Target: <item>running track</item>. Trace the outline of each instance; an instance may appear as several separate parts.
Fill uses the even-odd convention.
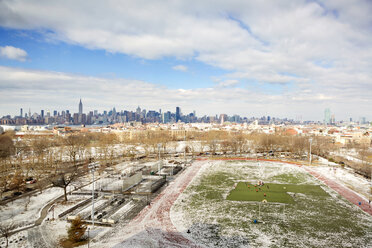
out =
[[[303,168],[310,174],[321,181],[329,187],[336,191],[337,192],[342,196],[352,203],[356,205],[362,209],[362,210],[371,215],[372,215],[372,208],[369,204],[368,201],[363,198],[357,194],[352,190],[338,183],[311,169],[311,167],[304,166],[301,164],[289,161],[274,160],[268,159],[257,159],[260,161],[264,161],[279,162],[293,164],[299,167]],[[210,159],[213,160],[256,160],[256,158],[219,158],[217,159]],[[358,204],[361,203],[361,205]]]
[[[307,172],[323,182],[329,187],[336,191],[337,192],[349,201],[354,204],[361,208],[364,211],[372,215],[372,208],[369,204],[368,201],[361,197],[353,191],[350,189],[326,177],[308,167],[303,166],[303,167]],[[361,205],[358,204],[361,203]]]

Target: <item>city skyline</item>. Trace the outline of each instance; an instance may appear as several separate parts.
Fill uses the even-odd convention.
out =
[[[335,114],[327,107],[324,111],[324,117],[323,121],[307,120],[303,120],[302,116],[298,116],[294,119],[286,117],[269,116],[241,116],[237,114],[232,115],[228,115],[224,113],[197,116],[195,109],[191,112],[182,112],[180,106],[175,107],[174,111],[167,109],[154,110],[155,108],[144,109],[139,106],[135,109],[120,109],[116,110],[116,107],[104,110],[100,112],[96,109],[92,109],[84,112],[81,97],[78,104],[78,111],[67,109],[58,110],[42,109],[38,112],[33,111],[29,108],[27,112],[23,116],[23,108],[19,108],[19,115],[6,115],[0,118],[0,124],[22,125],[25,124],[85,124],[89,125],[94,124],[108,124],[133,122],[152,123],[156,122],[161,123],[172,123],[183,122],[188,123],[205,122],[222,123],[226,122],[241,123],[249,123],[259,119],[261,124],[282,123],[323,123],[326,125],[334,125],[346,122],[347,123],[353,122],[352,116],[347,120],[336,120]],[[363,115],[358,118],[354,119],[354,123],[365,124],[369,123],[368,119]]]
[[[0,1],[0,116],[19,113],[21,107],[26,113],[29,108],[38,112],[46,106],[51,109],[75,109],[75,99],[84,98],[87,108],[101,111],[117,107],[124,109],[135,109],[139,104],[147,109],[173,109],[179,105],[187,112],[195,111],[201,115],[222,114],[248,116],[273,116],[295,118],[301,115],[303,120],[324,121],[324,109],[329,108],[338,120],[358,119],[362,117],[372,120],[372,72],[372,31],[372,2],[361,0],[350,3],[346,1],[274,1],[270,2],[254,1],[204,1],[191,5],[186,1],[154,3],[150,1],[122,2],[121,6],[111,0],[104,4],[99,1],[82,2],[78,1],[53,2],[49,1],[19,1]]]
[[[101,108],[90,108],[84,113],[83,108],[82,98],[79,99],[78,107],[67,108],[59,108],[55,109],[49,108],[45,108],[41,107],[35,111],[30,108],[26,109],[21,107],[18,111],[18,113],[13,114],[9,113],[2,116],[0,118],[9,116],[12,118],[24,117],[32,115],[37,114],[43,117],[49,113],[53,118],[53,116],[62,115],[62,113],[67,111],[71,114],[78,114],[79,116],[92,112],[100,114],[104,114],[105,112],[116,111],[116,107],[108,108],[107,109]],[[344,122],[350,122],[354,121],[359,122],[364,119],[363,123],[369,122],[369,119],[364,116],[360,116],[354,117],[350,116],[345,119],[336,119],[334,112],[331,116],[331,111],[328,107],[324,109],[323,119],[319,120],[303,119],[304,118],[300,115],[295,116],[294,118],[286,116],[278,116],[272,115],[272,117],[279,119],[291,120],[297,122],[309,122],[317,122],[329,124],[334,124],[341,121]],[[168,109],[163,109],[152,106],[146,109],[145,107],[138,105],[137,107],[133,108],[118,107],[117,113],[119,114],[124,111],[129,111],[135,113],[142,110],[147,111],[154,111],[161,114],[163,112],[169,112],[174,113],[175,121],[176,123],[180,118],[180,114],[185,115],[192,114],[195,116],[196,110],[182,112],[180,106],[176,106],[172,108]],[[239,118],[260,119],[266,117],[270,117],[270,115],[263,115],[257,116],[249,115],[240,115],[235,113],[233,114],[228,114],[228,116],[239,116]],[[223,115],[227,113],[220,113],[201,114],[201,115],[197,117],[213,117]],[[76,108],[77,111],[73,110]]]

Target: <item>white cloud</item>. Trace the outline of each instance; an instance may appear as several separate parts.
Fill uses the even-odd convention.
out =
[[[218,86],[223,87],[231,87],[235,86],[239,84],[239,81],[234,79],[227,79],[229,80],[225,80],[218,83]]]
[[[221,82],[214,87],[208,88],[182,89],[174,89],[142,81],[122,79],[111,79],[85,76],[55,72],[28,70],[0,66],[0,116],[13,113],[18,113],[19,108],[30,109],[38,112],[42,109],[55,109],[59,111],[68,109],[72,112],[78,112],[77,105],[80,97],[82,97],[86,111],[97,109],[101,111],[110,109],[115,106],[117,110],[134,110],[139,105],[147,110],[160,108],[173,111],[177,105],[182,107],[184,114],[196,110],[199,116],[206,114],[211,115],[223,113],[230,114],[239,114],[243,116],[256,116],[268,115],[282,117],[293,117],[302,113],[305,118],[322,120],[324,107],[330,107],[335,114],[337,118],[343,118],[365,116],[369,118],[372,114],[370,107],[372,103],[370,92],[366,92],[358,99],[351,97],[356,93],[351,89],[345,90],[341,89],[325,90],[321,93],[315,93],[311,90],[303,91],[299,89],[281,94],[270,94],[263,89],[247,89],[232,87],[237,84],[237,80],[229,79]],[[361,101],[365,104],[360,107],[355,108]]]
[[[188,70],[187,66],[181,65],[175,65],[177,66],[173,66],[172,69],[175,70],[186,72]]]
[[[371,103],[372,87],[372,31],[372,2],[364,0],[356,0],[351,2],[346,0],[315,1],[303,0],[296,1],[288,0],[279,1],[241,0],[226,1],[222,0],[207,0],[190,3],[186,1],[127,1],[123,5],[114,0],[100,1],[36,1],[18,0],[16,1],[0,1],[0,25],[4,27],[39,30],[48,30],[45,34],[47,39],[59,40],[93,49],[104,49],[109,52],[126,54],[146,59],[158,59],[166,57],[194,60],[227,70],[226,75],[219,75],[221,83],[232,78],[246,82],[254,82],[263,87],[254,89],[271,101],[277,111],[282,112],[281,106],[286,106],[287,112],[302,111],[312,116],[313,106],[329,107],[347,116],[343,111],[355,112],[372,117],[371,110],[365,107],[367,103]],[[221,99],[225,99],[221,94],[230,93],[241,97],[240,101],[247,101],[245,94],[240,95],[232,88],[228,88],[222,93],[216,93],[216,88],[187,90],[187,94],[180,92],[171,92],[185,97],[215,94]],[[265,91],[271,87],[279,87],[281,91],[270,95]],[[267,106],[257,98],[255,104],[259,103]],[[210,104],[210,109],[216,105]]]
[[[24,62],[26,60],[27,56],[27,52],[22,49],[11,46],[3,46],[5,47],[0,46],[0,57],[3,57],[9,59],[16,60]]]

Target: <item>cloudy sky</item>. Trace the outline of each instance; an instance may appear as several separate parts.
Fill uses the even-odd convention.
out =
[[[118,110],[134,110],[138,105],[149,110],[158,109],[175,111],[175,106],[180,106],[183,113],[196,111],[197,115],[226,113],[247,116],[269,116],[322,120],[325,108],[329,107],[338,120],[352,118],[357,119],[362,116],[372,119],[372,2],[367,0],[285,1],[242,0],[160,1],[141,0],[125,1],[91,1],[68,0],[61,1],[39,0],[0,0],[0,115],[18,115],[20,108],[38,113],[41,109],[78,112],[79,97],[83,99],[84,111],[110,109],[114,107]]]

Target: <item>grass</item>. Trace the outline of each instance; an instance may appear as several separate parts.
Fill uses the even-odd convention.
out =
[[[325,196],[328,194],[318,185],[303,185],[283,184],[279,184],[267,183],[262,186],[254,185],[247,182],[239,182],[235,188],[229,194],[226,199],[236,201],[254,201],[258,202],[263,201],[265,198],[267,202],[288,203],[294,203],[293,197],[286,192],[309,194],[321,195]]]
[[[195,240],[208,246],[209,242],[217,247],[237,247],[241,244],[248,244],[252,247],[367,247],[372,244],[372,218],[358,208],[324,185],[319,185],[319,181],[310,176],[302,169],[281,163],[261,163],[259,168],[253,161],[233,162],[225,162],[216,162],[195,180],[185,191],[181,196],[182,201],[177,201],[173,208],[176,213],[181,214],[183,223],[190,229]],[[257,194],[255,190],[248,190],[245,181],[253,182],[258,180],[262,180],[266,183]],[[259,202],[264,199],[263,194],[265,190],[267,196],[268,204],[261,204],[259,217]],[[210,233],[208,226],[213,226],[216,233]],[[259,219],[261,224],[253,224],[253,219]],[[289,203],[291,204],[272,204],[273,202]],[[234,190],[234,183],[239,181]],[[235,243],[230,238],[235,239]]]

